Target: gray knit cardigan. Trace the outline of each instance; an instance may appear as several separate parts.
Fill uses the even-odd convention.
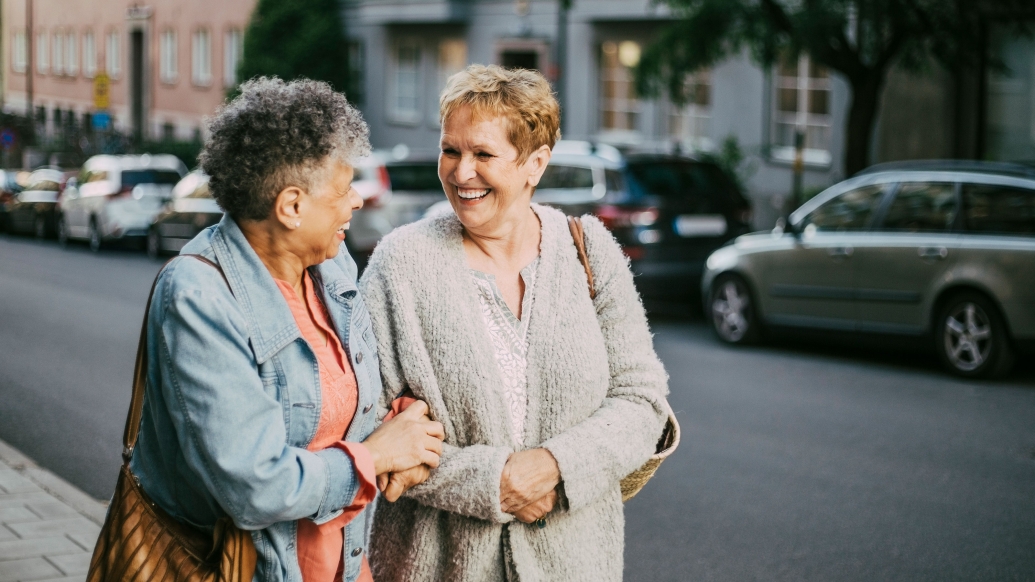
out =
[[[455,215],[427,219],[397,229],[380,242],[360,283],[376,335],[384,388],[380,414],[385,415],[392,400],[408,388],[429,404],[433,417],[445,425],[445,447],[440,466],[396,503],[382,502],[376,512],[370,551],[373,572],[377,581],[496,581],[517,578],[521,581],[620,581],[623,575],[624,520],[619,481],[651,456],[666,419],[667,374],[654,351],[646,317],[626,259],[613,237],[595,217],[583,218],[588,253],[595,278],[597,298],[590,300],[585,271],[580,263],[563,213],[533,204],[542,224],[541,256],[529,326],[528,402],[524,441],[528,448],[547,448],[558,461],[566,500],[547,516],[545,529],[521,523],[500,510],[500,479],[507,456],[519,449],[511,436],[500,374],[462,248],[461,226]]]

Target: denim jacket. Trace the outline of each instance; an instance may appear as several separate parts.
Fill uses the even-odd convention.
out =
[[[320,524],[336,517],[354,498],[360,486],[351,459],[337,447],[312,453],[305,449],[316,433],[321,407],[320,378],[316,355],[301,335],[290,310],[273,279],[232,218],[225,216],[220,223],[201,232],[181,252],[201,255],[221,265],[227,281],[211,266],[186,256],[173,260],[159,277],[148,317],[148,356],[147,387],[140,434],[130,467],[147,493],[165,511],[180,520],[210,532],[218,518],[228,514],[240,528],[251,531],[259,559],[254,581],[302,582],[296,548],[296,520],[309,518]],[[359,388],[358,409],[345,438],[349,441],[363,441],[377,426],[375,402],[382,390],[370,317],[357,289],[355,264],[343,246],[338,256],[308,270],[354,367]],[[367,546],[374,508],[373,502],[346,527],[344,553],[346,582],[357,579]]]

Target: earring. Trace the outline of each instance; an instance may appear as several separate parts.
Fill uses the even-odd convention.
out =
[[[298,221],[295,223],[295,227],[297,228],[300,227],[301,223],[302,222]]]

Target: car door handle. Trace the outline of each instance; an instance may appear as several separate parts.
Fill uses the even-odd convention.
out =
[[[921,259],[928,260],[942,260],[946,258],[948,254],[948,251],[946,247],[922,247],[918,249],[918,254]]]
[[[854,248],[850,246],[843,246],[839,247],[833,247],[828,250],[828,255],[833,258],[847,258],[851,257],[854,253]]]

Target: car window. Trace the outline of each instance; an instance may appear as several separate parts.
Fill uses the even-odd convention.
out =
[[[56,192],[60,190],[60,186],[59,183],[51,180],[39,180],[29,185],[25,190],[40,191],[51,191]]]
[[[973,232],[995,234],[1008,234],[1035,235],[1035,190],[1026,188],[980,184],[964,184],[962,189],[964,209],[964,224],[966,231]]]
[[[884,218],[881,229],[887,231],[920,232],[944,232],[951,229],[956,219],[958,207],[955,192],[955,183],[946,183],[907,182],[902,183]]]
[[[141,184],[164,184],[175,185],[180,181],[181,177],[178,172],[171,170],[152,170],[131,170],[123,171],[121,177],[122,188],[132,187]]]
[[[625,188],[624,179],[621,172],[617,170],[605,169],[605,177],[606,193],[619,193],[624,192]]]
[[[723,207],[740,207],[748,204],[731,180],[718,166],[708,163],[674,160],[639,160],[629,163],[626,177],[628,188],[634,196],[651,195],[666,198],[677,198],[684,211],[701,213],[721,212]]]
[[[868,225],[872,215],[889,185],[872,185],[848,191],[826,202],[807,216],[802,225],[820,231],[853,231],[864,230]]]
[[[436,163],[423,163],[419,164],[411,163],[409,164],[393,164],[386,167],[392,189],[396,191],[430,191],[441,192],[442,188]]]
[[[583,167],[550,164],[552,165],[548,165],[536,189],[584,189],[593,187],[592,169]]]
[[[185,198],[196,199],[211,199],[212,197],[209,185],[209,181],[206,179],[201,181],[194,190],[185,196]]]
[[[108,174],[106,171],[98,170],[88,170],[84,168],[79,174],[77,180],[80,185],[86,183],[102,181],[108,179]]]

